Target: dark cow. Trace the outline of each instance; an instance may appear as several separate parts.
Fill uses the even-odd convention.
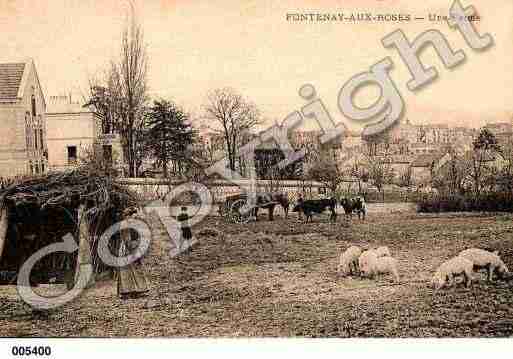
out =
[[[353,198],[355,199],[347,198],[342,198],[342,199],[340,203],[343,208],[346,215],[346,216],[351,217],[353,212],[357,213],[359,219],[365,220],[366,212],[366,205],[365,201],[363,197],[357,196],[359,197]]]
[[[336,208],[336,198],[313,200],[304,200],[300,198],[296,206],[294,207],[293,212],[301,212],[305,214],[307,224],[309,219],[312,223],[314,213],[319,214],[323,213],[327,209],[329,209],[331,213],[330,218],[331,221],[336,221],[337,214],[335,210]]]

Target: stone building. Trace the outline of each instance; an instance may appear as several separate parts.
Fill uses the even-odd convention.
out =
[[[0,64],[0,177],[9,177],[20,175],[40,174],[47,171],[46,114],[46,104],[44,95],[33,60],[27,60],[26,62],[6,63]]]
[[[82,161],[94,153],[110,161],[115,165],[121,163],[122,153],[121,146],[117,135],[110,133],[106,134],[102,132],[101,118],[92,111],[85,107],[71,95],[53,96],[49,97],[48,110],[46,115],[47,123],[48,161],[50,170],[65,170],[76,166]]]

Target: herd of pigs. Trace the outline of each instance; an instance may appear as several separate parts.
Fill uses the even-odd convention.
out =
[[[455,257],[441,264],[432,277],[431,284],[436,290],[446,287],[450,287],[456,284],[455,276],[463,276],[465,287],[469,287],[475,279],[474,273],[484,269],[487,271],[487,277],[488,281],[493,281],[495,275],[499,278],[504,279],[509,276],[509,270],[501,259],[497,251],[493,252],[487,250],[475,248],[471,248],[462,251]],[[338,269],[339,275],[345,276],[359,274],[361,277],[372,278],[379,274],[391,274],[396,282],[399,282],[398,261],[392,257],[389,248],[385,246],[364,250],[357,246],[351,246],[341,254]]]

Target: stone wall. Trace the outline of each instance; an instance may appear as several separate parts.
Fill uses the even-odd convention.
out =
[[[291,202],[295,202],[301,192],[305,199],[311,199],[323,197],[324,195],[325,186],[321,183],[312,181],[281,181],[278,183],[272,183],[266,180],[257,180],[257,192],[267,192],[271,188],[277,188],[277,190],[287,193]],[[149,200],[164,196],[172,190],[185,182],[171,181],[160,179],[134,178],[126,178],[124,179],[117,179],[118,183],[123,184],[143,197]],[[241,186],[248,185],[249,181],[238,181],[234,183],[227,181],[218,180],[207,183],[206,185],[209,189],[215,203],[223,203],[226,197],[235,194],[241,193]]]

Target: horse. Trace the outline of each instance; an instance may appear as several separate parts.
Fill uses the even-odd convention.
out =
[[[250,214],[258,221],[258,212],[260,208],[268,209],[269,216],[269,220],[272,221],[274,220],[274,209],[278,203],[284,210],[286,219],[288,217],[289,207],[289,200],[287,194],[279,192],[269,192],[265,193],[256,193],[256,202],[250,210]],[[226,198],[226,205],[235,203],[241,201],[247,204],[248,198],[248,194],[236,194],[238,195],[233,195]]]
[[[288,197],[286,193],[278,192],[271,192],[267,193],[258,193],[256,200],[256,206],[251,210],[253,211],[252,215],[258,220],[258,216],[257,216],[259,208],[269,209],[269,221],[273,221],[274,218],[273,213],[277,202],[284,210],[285,214],[285,218],[288,218],[288,215],[290,203]]]

